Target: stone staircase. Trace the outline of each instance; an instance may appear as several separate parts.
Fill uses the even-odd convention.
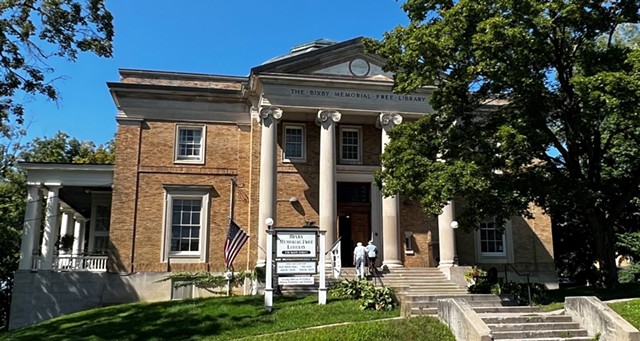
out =
[[[579,323],[573,321],[571,316],[565,315],[539,313],[518,314],[499,312],[487,312],[478,314],[491,331],[494,340],[503,340],[507,341],[524,340],[553,341],[585,341],[594,340],[594,336],[589,336],[586,330],[580,327]]]
[[[379,274],[379,276],[369,277],[367,278],[377,286],[387,286],[393,288],[401,301],[404,297],[437,295],[467,295],[467,290],[448,280],[440,270],[436,268],[393,268]]]
[[[393,268],[366,279],[378,286],[387,286],[393,288],[396,292],[401,305],[401,315],[405,317],[427,315],[437,316],[438,312],[438,300],[447,298],[464,299],[491,331],[493,340],[513,341],[518,340],[557,341],[583,341],[594,340],[594,336],[589,336],[586,330],[580,327],[579,323],[572,320],[572,316],[540,312],[537,307],[517,306],[511,299],[489,294],[470,294],[463,288],[448,280],[438,268]],[[316,274],[315,286],[288,286],[282,287],[282,292],[286,294],[317,294],[318,279]],[[339,279],[334,279],[331,271],[326,272],[327,286],[333,281],[356,278],[355,268],[343,268]]]

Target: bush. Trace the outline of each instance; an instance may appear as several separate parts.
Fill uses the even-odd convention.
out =
[[[198,288],[206,290],[212,293],[219,293],[214,290],[216,289],[221,289],[226,287],[228,280],[225,274],[221,275],[214,275],[208,272],[199,272],[195,273],[179,272],[170,275],[159,281],[172,281],[174,286],[177,287],[192,285]],[[253,274],[242,271],[233,273],[233,277],[231,279],[231,287],[238,287],[244,284],[245,278],[251,278]]]
[[[631,283],[635,281],[635,273],[639,273],[640,271],[640,264],[633,264],[629,266],[618,270],[618,279],[619,283]]]
[[[519,305],[529,305],[528,284],[526,283],[512,282],[508,282],[501,285],[501,294],[512,294]],[[531,289],[531,296],[532,304],[540,304],[545,302],[546,294],[546,289],[544,285],[540,283],[530,283]]]
[[[383,310],[387,311],[392,310],[397,306],[397,302],[395,294],[392,288],[386,287],[379,288],[372,285],[367,285],[364,289],[362,294],[361,307],[364,310],[376,310],[378,311]]]
[[[336,298],[346,298],[360,300],[361,308],[364,310],[391,310],[397,307],[397,300],[393,289],[386,287],[379,288],[370,283],[365,280],[345,280],[334,285],[330,290],[330,296]]]
[[[366,280],[349,280],[347,279],[335,284],[330,290],[330,296],[337,298],[341,298],[360,299],[365,286],[370,285]]]

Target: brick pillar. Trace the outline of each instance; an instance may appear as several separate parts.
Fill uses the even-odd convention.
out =
[[[112,210],[109,235],[110,241],[108,270],[116,272],[128,272],[133,271],[132,256],[135,234],[136,214],[138,195],[138,167],[140,151],[140,145],[143,120],[117,117],[118,127],[116,138],[116,157],[114,169],[112,200]]]

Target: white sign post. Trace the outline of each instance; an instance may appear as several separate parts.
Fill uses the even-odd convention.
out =
[[[274,241],[275,243],[275,266],[278,277],[278,285],[314,285],[314,275],[319,271],[319,277],[318,304],[326,304],[327,294],[325,266],[326,262],[325,255],[326,251],[325,240],[326,231],[320,231],[316,228],[312,229],[306,228],[296,228],[292,229],[277,228],[267,230],[266,271],[266,281],[264,302],[266,311],[271,312],[273,308],[273,281]]]
[[[264,300],[265,309],[267,312],[271,312],[273,308],[273,258],[273,241],[274,231],[270,229],[266,231],[268,236],[267,237],[266,263],[266,272]]]
[[[326,231],[318,231],[319,235],[319,264],[318,266],[320,274],[320,279],[318,295],[318,304],[322,305],[326,304],[327,298],[326,276],[325,265],[325,250],[326,246],[325,245]]]

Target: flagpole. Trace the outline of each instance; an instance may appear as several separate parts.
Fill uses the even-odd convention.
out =
[[[234,217],[234,199],[236,183],[234,177],[231,177],[230,180],[231,184],[230,193],[229,214],[229,222],[230,224]]]
[[[232,222],[234,217],[234,205],[235,185],[236,185],[234,177],[230,177],[230,191],[229,214],[229,226]],[[231,293],[231,282],[233,278],[233,273],[230,269],[229,264],[227,264],[227,270],[226,274],[227,280],[227,284],[226,293],[229,297]]]

